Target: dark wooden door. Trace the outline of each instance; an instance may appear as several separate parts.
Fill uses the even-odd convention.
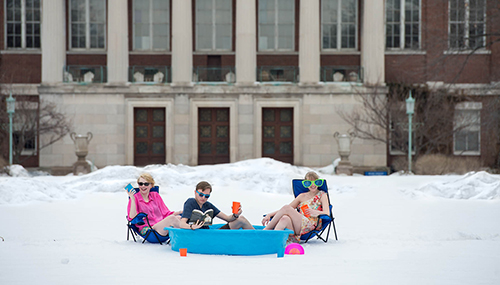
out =
[[[294,160],[293,153],[294,146],[293,143],[293,108],[263,108],[262,113],[262,157],[269,157],[284,162],[292,164]]]
[[[230,140],[229,119],[229,108],[198,108],[198,165],[209,164],[230,163],[229,150]]]
[[[137,166],[142,166],[150,164],[164,164],[166,160],[165,135],[165,130],[166,126],[165,119],[165,108],[134,108],[134,164]]]

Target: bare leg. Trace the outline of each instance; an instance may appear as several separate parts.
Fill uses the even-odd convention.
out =
[[[180,216],[178,216],[170,215],[164,219],[152,226],[154,227],[151,227],[159,233],[159,234],[164,236],[168,234],[168,230],[164,230],[165,227],[170,227],[179,228],[180,220]]]
[[[254,228],[251,224],[244,216],[240,216],[235,220],[231,222],[229,222],[229,225],[230,229],[241,229],[239,228],[248,229],[254,229]]]
[[[283,230],[286,228],[288,228],[294,230],[293,228],[293,224],[291,218],[287,215],[283,215],[285,216],[282,216],[278,223],[276,225],[274,229],[277,230]]]
[[[277,228],[278,222],[279,224],[281,220],[284,216],[288,216],[283,223],[288,223],[286,219],[289,219],[290,224],[291,223],[288,227],[294,230],[295,233],[299,235],[302,223],[302,214],[298,213],[295,209],[288,205],[285,205],[275,214],[273,218],[268,224],[265,228],[265,230],[280,229],[285,229],[283,228]]]

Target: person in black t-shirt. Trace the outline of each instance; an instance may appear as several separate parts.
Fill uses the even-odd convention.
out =
[[[213,216],[221,219],[227,222],[227,223],[219,229],[255,229],[245,217],[241,216],[242,210],[240,205],[240,207],[237,214],[227,215],[219,210],[217,207],[208,201],[212,191],[211,185],[205,181],[201,181],[196,186],[194,198],[190,198],[184,203],[184,207],[180,223],[180,228],[196,230],[200,228],[205,229],[210,228],[201,221],[193,224],[187,224],[190,218],[193,210],[197,209],[203,212],[207,211],[209,209],[213,209]]]

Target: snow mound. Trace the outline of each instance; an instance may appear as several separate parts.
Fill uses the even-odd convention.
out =
[[[453,181],[443,182],[437,182],[429,184],[415,191],[433,196],[455,199],[500,199],[500,175],[494,175],[483,171],[481,172],[471,172]]]
[[[34,178],[26,177],[10,177],[12,178],[0,180],[0,204],[22,204],[34,201],[41,201],[62,200],[77,198],[77,193],[71,189],[66,189],[61,185],[57,185],[57,183],[51,183]]]
[[[57,199],[76,198],[80,193],[89,192],[102,192],[115,193],[124,191],[124,187],[129,183],[136,187],[136,179],[143,171],[151,174],[162,191],[174,191],[188,188],[192,190],[199,181],[208,181],[214,188],[223,187],[229,187],[230,189],[274,193],[292,193],[291,180],[297,178],[301,178],[312,169],[305,167],[299,167],[267,158],[259,158],[227,164],[197,166],[175,165],[170,164],[149,165],[145,167],[125,166],[109,166],[84,175],[73,176],[69,175],[60,180],[51,181],[51,177],[42,180],[32,176],[21,166],[14,167],[12,171],[15,177],[0,177],[0,204],[17,204],[32,201],[46,201]]]
[[[19,165],[12,165],[8,167],[8,171],[11,176],[14,177],[30,177],[30,175],[29,173],[23,166]]]

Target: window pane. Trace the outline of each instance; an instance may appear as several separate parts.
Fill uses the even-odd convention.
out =
[[[263,126],[263,137],[266,138],[274,138],[275,136],[275,127],[273,126]]]
[[[230,50],[232,47],[231,41],[232,33],[232,1],[224,0],[198,0],[196,3],[196,34],[197,36],[196,41],[197,49],[206,50]]]
[[[259,50],[293,49],[294,29],[294,8],[295,0],[265,0],[263,1],[258,1],[259,5]]]
[[[90,20],[91,22],[95,22],[104,23],[105,21],[105,5],[106,1],[98,0],[89,0],[89,14]]]
[[[275,9],[275,4],[274,0],[260,0],[258,1],[259,7],[259,24],[267,24],[274,23],[275,21],[275,16],[276,12]]]
[[[97,48],[101,49],[104,48],[105,42],[105,1],[95,0],[83,1],[85,0],[71,0],[70,4],[71,6],[71,38],[72,48]],[[88,39],[86,32],[87,26],[88,25],[90,35]],[[89,19],[88,23],[86,16],[88,12]],[[89,46],[85,45],[89,42]]]
[[[11,0],[6,2],[7,10],[6,12],[7,16],[7,47],[12,48],[22,48],[21,44],[20,37],[22,33],[21,26],[22,28],[21,16],[20,18],[21,12],[21,0]]]
[[[217,142],[216,147],[216,154],[228,154],[229,152],[229,144],[226,142]]]
[[[203,25],[197,25],[197,33],[198,33],[196,42],[197,48],[197,49],[201,50],[205,50],[213,48],[212,47],[212,28],[211,26]]]
[[[196,0],[196,36],[196,45],[198,50],[209,50],[213,49],[213,36],[214,30],[213,11],[213,0]]]
[[[484,33],[483,26],[479,24],[472,24],[470,25],[469,26],[469,46],[471,49],[483,47],[484,45]]]
[[[71,4],[71,38],[72,48],[86,48],[86,42],[85,38],[86,34],[85,16],[86,12],[85,1],[72,0],[70,4]]]
[[[152,144],[152,153],[155,154],[164,154],[165,152],[164,147],[164,143],[159,142],[155,142],[153,143]]]
[[[292,154],[292,143],[290,142],[281,142],[280,145],[280,154]]]
[[[337,22],[338,14],[338,0],[323,0],[322,2],[321,0],[322,6],[322,23],[327,24],[335,23]]]
[[[216,25],[216,48],[219,49],[223,49],[230,50],[231,48],[231,26],[229,25]]]
[[[275,26],[273,25],[261,25],[259,28],[259,35],[260,33],[259,40],[259,50],[265,50],[274,49],[275,45]]]
[[[323,49],[349,48],[355,48],[356,44],[357,10],[357,1],[353,0],[331,0],[327,1],[322,1],[322,20],[323,42]],[[338,33],[342,33],[339,40]]]
[[[356,2],[353,0],[343,0],[341,6],[342,10],[342,22],[347,23],[354,23],[356,20]]]
[[[479,132],[475,131],[473,132],[469,132],[467,135],[467,144],[468,142],[467,149],[469,151],[479,151]]]
[[[293,49],[293,37],[294,27],[289,25],[278,25],[278,36],[279,34],[278,41],[279,39],[278,45],[278,49]]]
[[[153,10],[155,11],[160,10],[164,10],[169,11],[170,7],[170,1],[168,0],[153,0]]]
[[[275,147],[274,142],[264,142],[263,145],[263,154],[268,154],[266,155],[274,154],[275,152]]]
[[[200,142],[199,147],[200,145],[199,152],[201,154],[211,154],[212,150],[211,149],[211,142]]]

